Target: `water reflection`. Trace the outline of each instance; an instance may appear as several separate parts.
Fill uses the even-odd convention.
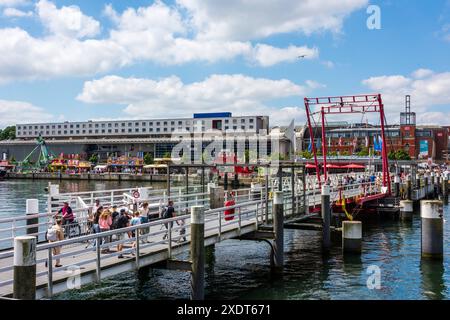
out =
[[[446,286],[444,280],[444,274],[445,270],[444,265],[442,261],[430,260],[422,260],[420,266],[422,280],[421,284],[424,297],[428,299],[435,300],[440,300],[445,298]]]

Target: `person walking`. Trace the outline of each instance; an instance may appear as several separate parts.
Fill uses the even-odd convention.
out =
[[[162,216],[163,219],[169,219],[174,217],[175,211],[173,204],[174,204],[172,200],[169,200],[168,205],[164,211],[164,212]],[[163,241],[164,240],[168,237],[168,227],[170,223],[170,228],[174,227],[173,226],[173,221],[170,221],[172,222],[166,223],[164,225],[167,231],[163,237]]]
[[[64,240],[64,232],[62,227],[62,223],[63,223],[61,218],[57,218],[55,223],[52,227],[47,230],[46,237],[48,242],[51,243]],[[61,246],[57,246],[52,249],[53,256],[57,256],[57,255],[61,254]],[[57,258],[55,262],[55,267],[63,267],[60,263],[60,258]],[[46,261],[45,264],[46,268],[48,265],[48,261]]]
[[[126,228],[129,224],[129,222],[125,209],[121,209],[118,217],[117,224],[116,223],[115,229],[119,229]],[[124,239],[125,235],[125,233],[117,233],[116,236],[116,241],[120,241]],[[117,246],[117,251],[120,252],[123,250],[123,243],[119,243]],[[118,257],[119,259],[124,258],[122,254],[121,253]]]
[[[141,224],[144,224],[149,222],[149,216],[150,212],[149,205],[146,201],[142,204],[142,208],[138,211],[140,212]],[[148,243],[148,235],[150,231],[150,228],[148,227],[146,228],[141,228],[140,230],[140,234],[142,237],[142,242],[144,243]]]
[[[133,217],[130,221],[130,225],[132,226],[136,226],[140,224],[141,224],[141,220],[139,211],[137,211],[133,213]],[[134,255],[135,250],[136,246],[136,240],[135,240],[132,245],[132,249],[133,249],[132,255]],[[135,238],[136,236],[136,231],[139,231],[139,229],[138,229],[131,231],[132,238]]]
[[[99,218],[99,222],[100,232],[105,232],[110,230],[112,224],[112,220],[110,211],[108,209],[104,209]],[[103,238],[103,243],[107,243],[111,241],[109,241],[109,236]],[[110,251],[109,248],[107,248],[102,250],[102,253],[107,253]]]

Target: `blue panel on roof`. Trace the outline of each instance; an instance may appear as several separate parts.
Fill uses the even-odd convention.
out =
[[[230,112],[220,112],[218,113],[195,113],[193,116],[193,118],[220,118],[231,117],[232,115],[232,113]]]

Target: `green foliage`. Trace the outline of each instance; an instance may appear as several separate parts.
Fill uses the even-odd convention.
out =
[[[305,150],[300,153],[301,157],[307,159],[311,159],[313,158],[313,154],[310,152],[306,150]]]
[[[98,156],[97,154],[93,154],[89,159],[90,162],[94,164],[97,164],[98,162]]]
[[[0,140],[12,140],[16,139],[15,130],[16,132],[16,127],[14,126],[9,126],[2,130],[0,128]]]
[[[329,151],[329,156],[333,157],[337,157],[338,155],[337,151],[331,151],[330,153]]]
[[[146,153],[148,154],[145,154],[143,160],[144,160],[144,164],[146,165],[150,165],[154,163],[154,159],[152,155],[150,153]]]
[[[394,151],[390,151],[388,155],[388,159],[393,160],[411,160],[411,158],[407,152],[404,150],[402,149],[395,152]]]
[[[163,154],[163,158],[171,158],[171,152],[167,152]]]
[[[348,151],[344,151],[339,154],[342,156],[350,156],[350,155]]]
[[[370,155],[369,153],[369,149],[366,147],[364,147],[356,154],[360,157],[366,157]]]

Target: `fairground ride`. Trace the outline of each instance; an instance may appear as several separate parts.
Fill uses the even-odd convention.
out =
[[[383,187],[387,188],[387,195],[391,195],[391,180],[389,174],[389,169],[386,134],[385,133],[386,121],[383,102],[380,94],[369,94],[367,95],[361,95],[314,98],[305,98],[304,100],[314,160],[314,164],[316,171],[318,181],[320,187],[322,185],[320,164],[318,160],[316,144],[314,142],[314,135],[313,126],[314,116],[319,116],[321,123],[323,166],[322,165],[325,183],[328,177],[327,155],[326,132],[326,115],[355,114],[378,113],[380,118],[382,145],[381,155],[382,161]]]
[[[48,147],[44,139],[40,135],[36,140],[37,145],[20,163],[19,161],[18,167],[23,170],[24,168],[29,170],[34,169],[42,169],[47,167],[52,161],[55,157],[51,152]],[[38,152],[38,158],[36,162],[32,162],[31,159],[36,152]]]

